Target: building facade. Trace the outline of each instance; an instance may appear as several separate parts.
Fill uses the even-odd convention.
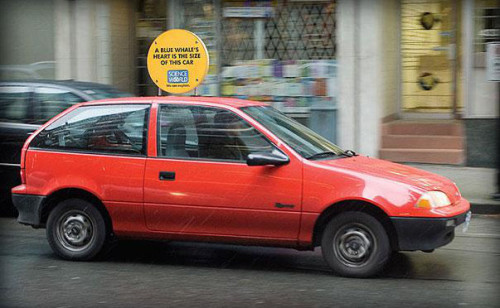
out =
[[[157,35],[171,28],[187,29],[202,37],[210,53],[210,69],[205,81],[197,90],[197,95],[238,97],[268,102],[347,149],[353,149],[364,154],[393,160],[494,167],[497,156],[499,101],[498,83],[486,81],[486,44],[500,40],[500,0],[272,0],[248,1],[218,0],[47,0],[50,13],[47,24],[53,34],[52,47],[47,48],[47,59],[55,62],[54,76],[58,79],[74,79],[112,84],[121,89],[140,95],[157,95],[158,91],[147,72],[146,57],[149,46]]]
[[[339,82],[339,143],[345,147],[357,149],[361,152],[392,160],[453,164],[465,164],[472,166],[494,167],[497,155],[499,98],[498,83],[487,81],[485,59],[486,43],[499,40],[500,1],[420,1],[414,0],[394,1],[390,0],[370,1],[354,1],[339,1],[337,5]]]

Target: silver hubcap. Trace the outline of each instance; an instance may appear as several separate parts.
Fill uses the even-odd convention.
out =
[[[61,245],[65,248],[72,251],[81,251],[87,248],[91,243],[93,239],[93,225],[86,213],[79,211],[71,211],[60,217],[57,226],[57,238]]]
[[[358,267],[363,265],[367,262],[375,248],[375,244],[372,233],[367,228],[362,225],[356,224],[349,224],[340,229],[335,236],[333,246],[336,257],[345,265],[352,267]]]

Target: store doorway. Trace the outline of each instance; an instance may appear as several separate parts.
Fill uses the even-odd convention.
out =
[[[463,108],[461,99],[459,83],[461,70],[459,58],[460,26],[460,1],[454,0],[417,1],[406,0],[401,2],[401,92],[400,117],[404,119],[446,119],[459,118]]]

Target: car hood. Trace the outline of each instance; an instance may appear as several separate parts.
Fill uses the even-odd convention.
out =
[[[412,167],[383,160],[358,155],[353,157],[330,160],[313,161],[325,167],[331,167],[349,170],[359,174],[367,174],[379,178],[384,178],[396,182],[403,183],[416,188],[421,191],[426,191],[437,190],[442,191],[447,194],[452,203],[456,201],[461,197],[457,187],[452,181],[442,176],[426,171]]]

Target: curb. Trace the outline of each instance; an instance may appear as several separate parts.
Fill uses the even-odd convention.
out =
[[[471,206],[471,210],[473,214],[500,214],[500,202],[495,201],[491,200],[483,200],[479,201],[471,200],[470,202]]]

